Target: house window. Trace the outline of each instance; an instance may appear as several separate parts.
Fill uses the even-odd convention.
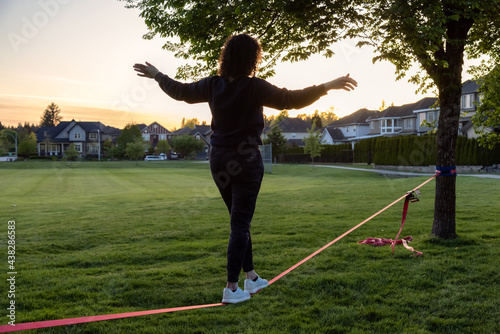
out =
[[[370,122],[370,129],[374,129],[375,127],[375,126],[374,122]]]
[[[461,105],[462,109],[468,109],[473,108],[474,104],[474,94],[464,94],[466,95],[462,95]]]
[[[296,137],[296,133],[292,133],[291,137],[293,138],[291,139],[295,139]]]
[[[56,153],[60,151],[60,149],[59,145],[48,145],[48,151],[51,153]]]
[[[74,135],[74,139],[80,139],[81,138],[81,134],[79,133],[75,133]]]
[[[94,144],[89,144],[88,146],[87,144],[87,149],[90,154],[97,154],[98,152],[98,145]]]
[[[89,139],[92,140],[96,140],[97,138],[97,133],[90,133],[89,135]]]
[[[82,145],[80,144],[75,144],[75,147],[76,151],[81,152],[82,152]]]
[[[421,125],[425,120],[425,113],[421,112],[423,113],[419,113],[419,124]]]
[[[411,118],[409,118],[404,120],[404,128],[407,129],[412,129],[413,127],[413,119]]]
[[[434,112],[428,112],[427,115],[427,122],[431,123],[435,121],[435,116]]]

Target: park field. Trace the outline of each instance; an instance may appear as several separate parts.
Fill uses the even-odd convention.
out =
[[[226,249],[229,232],[229,216],[212,180],[207,163],[163,162],[33,162],[0,163],[0,242],[2,269],[1,325],[7,325],[9,301],[16,300],[15,324],[21,323],[197,305],[220,303],[225,282]],[[369,237],[394,238],[400,228],[403,201],[396,204],[255,295],[246,303],[33,330],[32,333],[464,333],[500,333],[500,328],[500,180],[457,176],[457,239],[441,240],[430,236],[433,218],[434,180],[422,187],[420,201],[410,205],[402,237],[413,236],[411,246],[424,253],[418,258],[399,244],[392,253],[390,247],[374,247],[357,243]],[[273,166],[273,174],[266,174],[252,224],[255,270],[269,281],[429,178],[386,178],[375,173],[298,165]],[[15,221],[15,297],[8,297],[8,259],[9,221]]]

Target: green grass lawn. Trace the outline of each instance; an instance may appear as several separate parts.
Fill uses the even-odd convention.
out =
[[[145,163],[126,162],[76,163],[44,162],[0,163],[0,224],[3,235],[0,239],[4,269],[3,277],[7,277],[7,221],[16,220],[16,323],[216,303],[220,302],[225,284],[225,256],[229,229],[228,214],[212,180],[207,164],[175,162]],[[434,181],[423,187],[420,202],[411,203],[402,236],[413,236],[412,246],[425,255],[413,258],[410,252],[398,245],[393,255],[388,246],[377,248],[356,243],[369,237],[395,238],[401,223],[402,201],[364,225],[242,304],[35,330],[35,333],[500,333],[500,275],[499,180],[457,177],[457,240],[440,240],[430,237],[433,217]],[[265,176],[252,227],[256,270],[264,278],[271,279],[421,183],[428,178],[386,178],[375,173],[306,166],[273,166],[273,174]],[[7,324],[7,293],[1,293],[2,325]],[[8,290],[7,282],[3,279],[3,292]]]

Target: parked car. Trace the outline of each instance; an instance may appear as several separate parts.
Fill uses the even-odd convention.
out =
[[[162,159],[158,156],[153,155],[149,155],[145,157],[144,161],[149,161],[160,160]]]
[[[170,159],[173,160],[177,160],[178,158],[178,154],[174,152],[170,153]]]
[[[167,160],[167,155],[164,153],[162,153],[159,155],[160,159],[161,160]]]

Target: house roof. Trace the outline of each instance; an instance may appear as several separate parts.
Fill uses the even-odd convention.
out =
[[[37,130],[36,134],[37,140],[37,142],[41,142],[44,141],[47,136],[51,138],[53,138],[57,136],[70,122],[60,122],[57,126],[47,127],[42,127]]]
[[[67,141],[66,139],[60,140],[54,138],[62,131],[70,124],[73,122],[76,124],[73,126],[80,126],[86,132],[97,132],[98,130],[103,134],[116,135],[120,135],[121,131],[120,129],[104,125],[100,122],[77,122],[73,120],[71,121],[65,121],[61,122],[57,125],[52,127],[43,127],[39,129],[36,133],[37,138],[37,142],[41,142],[45,140],[46,136],[49,136],[54,141]]]
[[[148,127],[146,124],[142,123],[141,124],[137,124],[137,125],[139,128],[141,132],[146,128]]]
[[[209,135],[212,130],[210,125],[195,125],[193,129],[189,128],[190,127],[185,127],[172,132],[171,134],[176,136],[185,135],[190,135],[194,136],[198,133],[203,136]]]
[[[344,140],[346,139],[341,130],[340,129],[327,126],[324,130],[324,131],[328,132],[328,133],[332,139],[336,141],[340,140]]]
[[[326,126],[329,127],[336,127],[354,124],[367,124],[367,120],[370,116],[374,115],[378,112],[377,111],[371,110],[364,108],[360,109],[355,112],[351,114],[334,121]]]
[[[426,97],[414,103],[406,104],[399,106],[392,106],[382,111],[377,113],[369,118],[371,120],[385,118],[394,118],[413,117],[414,115],[413,111],[415,110],[428,109],[434,105],[438,99],[436,98]]]
[[[204,136],[210,133],[212,130],[210,125],[195,125],[193,130],[191,134],[195,135],[193,134],[199,133]]]
[[[185,128],[178,129],[170,133],[173,135],[180,136],[180,135],[189,134],[192,130],[192,129],[188,127],[183,127]]]
[[[480,86],[476,81],[468,80],[462,84],[462,94],[464,94],[478,92]]]
[[[311,128],[311,124],[299,118],[292,118],[288,117],[277,123],[275,125],[279,126],[279,127],[282,131],[283,132],[307,132]]]
[[[171,132],[156,121],[146,126],[143,124],[138,125],[140,129],[141,133],[146,134],[150,133],[155,134],[168,134]]]

